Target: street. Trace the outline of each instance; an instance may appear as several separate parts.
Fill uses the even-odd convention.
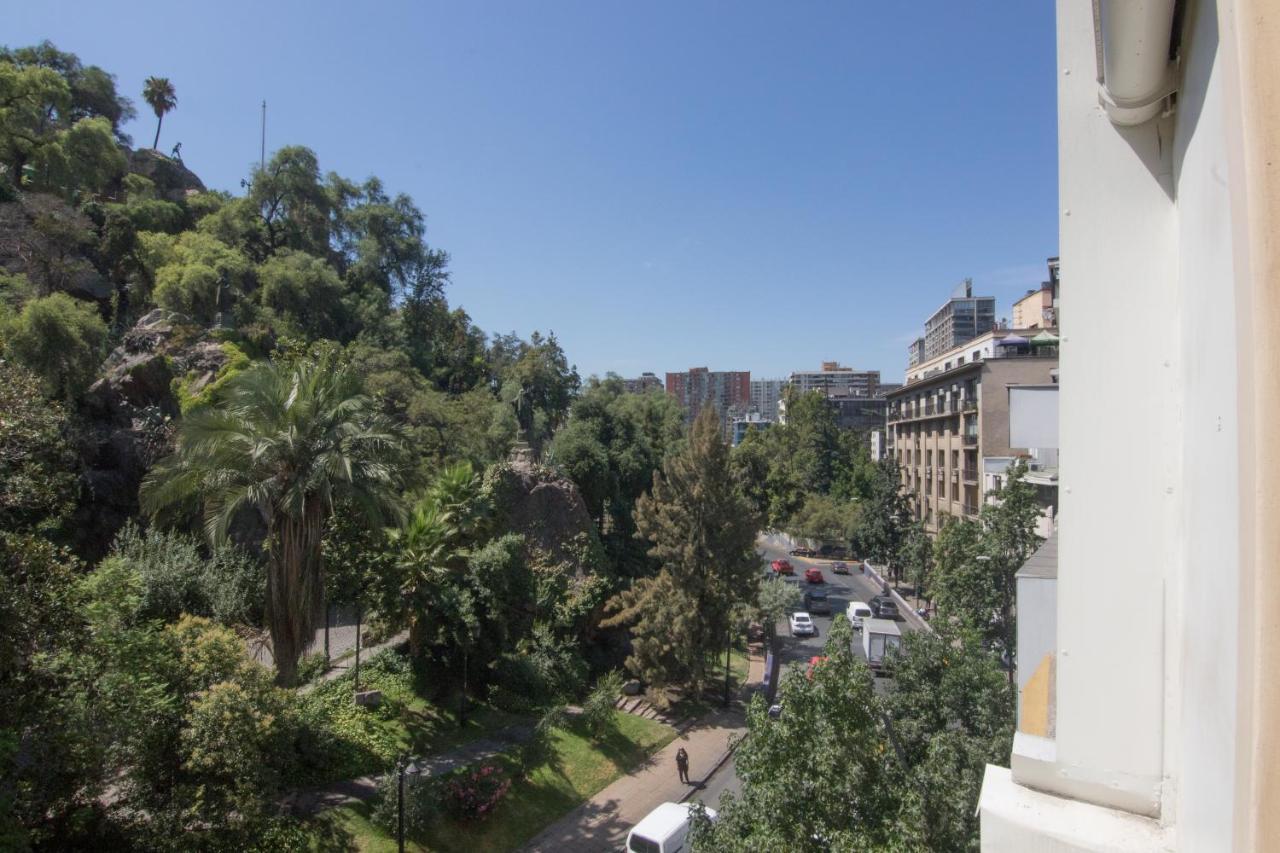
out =
[[[832,611],[830,615],[811,615],[818,630],[814,637],[791,637],[785,620],[778,625],[778,653],[783,667],[806,666],[813,656],[822,654],[834,616],[844,612],[850,601],[868,602],[881,588],[861,572],[858,563],[849,560],[850,575],[837,575],[830,569],[834,561],[789,556],[788,552],[791,546],[783,537],[767,534],[757,541],[757,549],[763,553],[763,571],[773,559],[787,558],[795,568],[796,574],[786,580],[802,590],[810,587],[819,588],[818,584],[809,584],[802,577],[806,568],[817,567],[822,570],[825,582],[820,586],[828,592]],[[721,794],[727,791],[741,793],[741,783],[736,774],[732,755],[690,798],[712,808],[719,808]],[[892,679],[879,677],[876,681],[876,691],[881,692],[890,688]],[[913,629],[908,622],[899,618],[898,625],[905,634]],[[855,654],[862,655],[861,646],[856,645]]]
[[[780,661],[784,667],[796,664],[806,665],[813,656],[822,654],[830,627],[835,616],[844,612],[850,601],[869,602],[881,589],[859,570],[860,563],[846,561],[850,568],[850,575],[836,575],[831,568],[834,561],[790,556],[788,552],[790,545],[785,538],[774,534],[761,536],[757,542],[757,549],[764,553],[763,572],[774,559],[785,558],[795,567],[795,575],[785,579],[803,591],[808,588],[823,588],[828,593],[831,606],[831,615],[811,615],[817,628],[817,634],[812,637],[791,637],[785,620],[778,625]],[[822,569],[825,584],[810,584],[803,579],[804,570],[811,567]],[[904,634],[912,630],[909,623],[900,618],[897,623]],[[888,679],[877,679],[877,691],[887,687]],[[855,647],[855,654],[861,655],[861,645]]]

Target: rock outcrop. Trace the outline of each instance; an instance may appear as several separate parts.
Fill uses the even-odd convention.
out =
[[[486,473],[486,484],[501,522],[506,529],[524,535],[526,556],[532,564],[568,566],[577,577],[597,572],[601,565],[602,552],[595,526],[575,483],[565,475],[551,468],[533,463],[528,457],[518,457],[501,465],[494,466]]]
[[[146,177],[154,183],[159,197],[167,201],[176,202],[181,200],[191,191],[204,191],[206,188],[198,176],[192,172],[179,160],[168,157],[152,149],[139,149],[128,152],[128,172]]]

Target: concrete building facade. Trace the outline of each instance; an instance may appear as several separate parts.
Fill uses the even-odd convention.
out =
[[[675,398],[685,411],[688,422],[694,420],[705,407],[714,408],[726,428],[732,416],[746,413],[751,405],[750,371],[711,371],[703,366],[683,372],[666,372],[666,392]]]
[[[996,324],[994,297],[973,297],[972,292],[972,279],[966,279],[956,289],[951,298],[929,317],[925,324],[923,359],[932,359],[993,329]]]
[[[984,498],[984,458],[1025,456],[1029,449],[1010,445],[1010,387],[1051,384],[1057,369],[1057,350],[1048,348],[1016,353],[998,347],[989,358],[959,361],[960,349],[939,356],[953,365],[948,369],[933,371],[887,396],[887,449],[900,466],[903,487],[911,501],[915,515],[928,533],[935,534],[951,518],[976,518]]]
[[[644,372],[637,378],[623,378],[624,389],[629,393],[644,393],[651,390],[659,390],[663,389],[664,385],[663,381],[651,372]]]
[[[778,407],[786,381],[781,379],[751,379],[750,384],[750,410],[769,420],[775,420],[778,416]]]
[[[793,372],[786,383],[794,392],[803,394],[812,391],[820,391],[828,396],[869,397],[877,396],[879,392],[880,372],[876,370],[857,370],[839,365],[838,362],[823,362],[821,371]]]

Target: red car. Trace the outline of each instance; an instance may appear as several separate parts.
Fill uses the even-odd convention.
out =
[[[824,578],[822,572],[819,568],[810,568],[805,571],[804,578],[810,583],[824,583]]]
[[[794,568],[786,559],[778,559],[771,562],[771,568],[776,574],[783,575],[790,575],[794,573]]]

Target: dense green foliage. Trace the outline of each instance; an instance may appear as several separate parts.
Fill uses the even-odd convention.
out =
[[[633,649],[627,667],[654,685],[678,684],[699,688],[709,682],[709,658],[724,647],[734,622],[734,612],[752,592],[760,563],[753,547],[760,522],[729,468],[729,449],[721,437],[718,417],[708,408],[693,424],[687,446],[664,462],[662,472],[655,477],[652,493],[639,498],[636,508],[637,531],[651,544],[650,554],[662,567],[656,575],[640,578],[610,602],[610,623],[631,626]]]
[[[258,512],[266,522],[268,563],[266,609],[279,681],[290,686],[296,678],[297,661],[311,639],[324,603],[321,534],[337,500],[345,499],[375,525],[398,513],[400,436],[376,410],[372,400],[361,393],[356,376],[327,352],[312,358],[258,363],[233,379],[224,389],[220,405],[191,412],[181,423],[175,453],[156,466],[144,482],[142,504],[153,515],[175,503],[193,500],[201,503],[206,533],[212,543],[222,543],[238,513]]]
[[[735,765],[743,784],[741,796],[726,798],[715,825],[700,821],[695,831],[694,850],[756,851],[893,850],[965,851],[978,849],[977,821],[974,811],[985,764],[1006,757],[1013,732],[1008,712],[1013,694],[990,653],[968,635],[909,634],[893,663],[894,689],[882,695],[873,689],[874,678],[860,658],[851,652],[852,630],[841,617],[833,625],[822,662],[808,670],[793,668],[782,681],[780,719],[772,720],[758,697],[748,712],[748,733],[735,752]]]
[[[0,531],[33,531],[55,536],[74,508],[78,490],[76,457],[71,442],[71,426],[63,405],[43,399],[41,383],[34,373],[0,359]]]
[[[85,390],[91,382],[102,359],[107,335],[106,326],[93,308],[62,293],[28,301],[18,316],[0,328],[7,351],[16,360],[41,377],[44,391],[49,397],[70,400]]]

